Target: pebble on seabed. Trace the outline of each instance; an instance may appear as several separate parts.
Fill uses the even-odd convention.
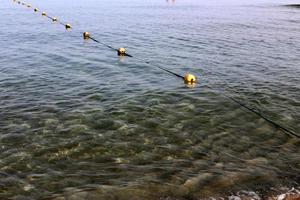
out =
[[[23,189],[25,190],[23,191],[29,191],[35,188],[34,187],[34,186],[29,184],[27,185],[25,185]]]
[[[201,174],[196,177],[191,178],[186,181],[183,185],[185,187],[192,191],[196,189],[200,186],[202,185],[213,178],[213,175],[210,173],[205,173]]]

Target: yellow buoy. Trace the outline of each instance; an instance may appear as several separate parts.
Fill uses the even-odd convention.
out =
[[[184,82],[187,84],[194,84],[196,81],[196,77],[194,75],[190,74],[185,74],[184,78]]]
[[[118,51],[118,55],[121,56],[125,56],[126,53],[126,49],[124,48],[119,48]]]
[[[53,17],[52,20],[54,22],[58,21],[57,20],[57,18]]]
[[[67,23],[65,26],[66,29],[71,29],[71,25]]]
[[[37,12],[39,10],[36,8],[35,7],[34,12]]]
[[[29,4],[26,6],[29,8],[32,6]]]
[[[83,32],[83,38],[85,39],[89,39],[90,35],[88,32]]]
[[[42,16],[46,16],[46,13],[44,12],[42,12]]]

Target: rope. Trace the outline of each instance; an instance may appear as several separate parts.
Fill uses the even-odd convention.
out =
[[[242,103],[231,97],[225,94],[223,95],[225,96],[233,101],[246,109],[262,118],[266,121],[268,122],[277,128],[282,130],[285,133],[289,134],[298,138],[300,138],[300,136],[298,135],[294,132],[290,130],[289,130],[281,125],[268,118],[262,114],[255,110]]]
[[[184,79],[184,76],[178,74],[167,69],[156,65],[150,64],[150,62],[139,59],[141,61],[146,62],[144,63],[153,66],[166,72],[182,79]],[[89,35],[88,38],[97,43],[107,47],[112,50],[118,52],[120,51],[112,46],[102,42]],[[56,22],[61,25],[65,27],[65,29],[67,25],[69,25],[62,22],[58,19],[55,18],[56,19],[55,22]],[[43,16],[44,16],[53,21],[55,20],[54,19],[54,18],[46,14],[45,12]],[[123,55],[129,57],[133,57],[133,56],[125,52]],[[34,9],[34,11],[39,13],[43,13],[44,12],[40,12],[38,9]],[[25,3],[24,3],[25,6],[29,5]],[[14,2],[16,1],[14,0],[13,0]]]
[[[101,42],[98,40],[97,40],[94,38],[90,36],[89,37],[90,39],[95,42],[103,45],[109,48],[118,52],[118,49],[114,48],[111,46]],[[126,53],[123,55],[130,57],[134,57]]]
[[[155,65],[151,63],[148,61],[142,60],[144,59],[136,58],[138,60],[143,62],[148,65],[153,66],[162,70],[179,78],[184,79],[184,76],[180,75],[165,68],[161,67],[157,65]]]
[[[243,103],[242,103],[234,98],[226,94],[224,90],[223,91],[219,91],[219,89],[216,90],[218,90],[220,94],[234,102],[242,107],[258,116],[266,121],[272,125],[276,128],[280,129],[282,132],[290,136],[293,136],[297,138],[300,138],[300,135],[297,134],[293,131],[286,128],[274,121],[267,117],[261,113],[250,107]],[[217,76],[216,76],[218,80],[224,83],[224,82],[220,80],[221,79]],[[208,86],[209,88],[214,89],[216,89],[209,86]],[[207,70],[211,72],[213,71],[209,70]],[[227,83],[224,84],[227,85]]]

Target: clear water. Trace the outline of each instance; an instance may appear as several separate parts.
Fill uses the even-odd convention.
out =
[[[54,198],[60,195],[85,199],[155,199],[166,197],[179,198],[195,198],[245,189],[255,190],[270,186],[299,184],[300,164],[300,142],[224,97],[223,92],[254,108],[270,118],[299,134],[300,126],[300,26],[300,9],[280,6],[293,1],[208,1],[171,1],[155,0],[149,1],[127,0],[123,1],[93,0],[78,1],[64,0],[30,2],[48,14],[72,25],[74,29],[68,32],[61,25],[53,23],[30,9],[7,0],[2,0],[0,7],[0,170],[0,199],[25,199]],[[178,78],[146,64],[136,58],[147,60],[180,74],[190,72],[196,75],[199,81],[195,87],[188,87]],[[96,39],[116,47],[125,47],[134,58],[119,58],[112,50],[91,41],[83,41],[81,37],[82,31],[89,31]]]

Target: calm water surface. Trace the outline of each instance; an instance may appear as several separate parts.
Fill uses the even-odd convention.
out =
[[[29,2],[65,22],[71,23],[74,28],[67,33],[61,25],[53,23],[30,9],[7,0],[1,0],[0,11],[0,192],[0,199],[24,199],[57,198],[61,195],[82,199],[157,199],[163,197],[194,198],[246,189],[257,190],[271,186],[299,184],[300,164],[300,140],[290,137],[258,117],[223,96],[223,92],[254,108],[279,123],[299,134],[300,128],[300,9],[279,6],[289,1],[222,1],[174,1],[153,0],[99,1],[94,0],[76,1],[35,1]],[[195,87],[188,87],[179,79],[152,66],[147,65],[138,59],[143,59],[182,74],[190,72],[196,75],[199,81]],[[112,50],[91,41],[82,41],[81,31],[88,31],[96,38],[115,47],[125,47],[134,58],[119,58]]]

